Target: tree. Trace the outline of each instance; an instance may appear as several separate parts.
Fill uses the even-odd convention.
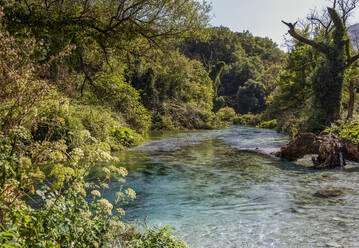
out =
[[[224,68],[225,64],[223,61],[219,61],[215,66],[213,66],[211,71],[210,71],[209,75],[213,82],[214,96],[215,97],[219,96],[218,95],[218,90],[221,83],[220,78]]]
[[[187,32],[194,32],[208,23],[208,13],[210,9],[210,5],[205,1],[201,3],[191,0],[119,0],[111,1],[101,0],[97,1],[81,0],[48,1],[46,0],[22,0],[18,1],[10,0],[2,0],[0,3],[4,8],[8,26],[12,25],[11,29],[15,29],[26,27],[31,29],[35,35],[52,38],[56,35],[63,40],[57,40],[63,42],[69,41],[74,42],[87,42],[93,40],[104,45],[111,43],[113,44],[125,39],[130,40],[142,35],[150,42],[156,43],[160,37],[168,38],[185,36]]]
[[[239,87],[243,86],[249,80],[259,81],[264,83],[267,91],[265,95],[269,95],[274,89],[274,84],[280,70],[280,65],[285,57],[285,53],[280,50],[274,42],[267,38],[255,37],[248,31],[240,33],[231,31],[227,28],[223,27],[207,28],[208,38],[200,41],[197,37],[186,39],[182,42],[180,47],[182,52],[188,57],[201,61],[210,73],[211,78],[214,82],[214,89],[215,93],[214,104],[214,112],[225,106],[233,107],[238,113],[237,91]],[[223,71],[220,70],[222,66],[220,62],[224,62]]]
[[[349,83],[348,87],[349,93],[348,107],[348,111],[346,119],[350,121],[353,117],[355,101],[355,97],[357,92],[359,79],[359,72],[358,61],[356,61],[351,67],[349,71],[347,76]]]
[[[312,15],[311,19],[319,23],[319,25],[324,32],[324,39],[310,39],[300,34],[296,29],[296,23],[293,24],[281,21],[289,27],[289,34],[295,39],[310,46],[316,51],[320,52],[324,56],[318,63],[312,79],[312,84],[314,96],[314,104],[317,110],[314,119],[322,125],[326,126],[338,120],[340,116],[340,108],[344,78],[344,73],[349,66],[359,58],[359,54],[352,56],[350,48],[350,42],[347,36],[347,31],[345,25],[351,12],[355,7],[358,0],[334,0],[332,8],[328,7],[327,12],[329,23]]]
[[[273,100],[273,104],[281,111],[284,111],[290,109],[298,109],[298,107],[306,101],[309,96],[309,92],[311,89],[311,85],[310,81],[312,72],[315,66],[315,61],[312,54],[313,50],[310,46],[297,42],[294,49],[289,52],[284,69],[280,75],[279,79],[276,83],[276,88],[273,94],[276,94]]]
[[[137,64],[134,70],[133,76],[130,80],[136,89],[138,89],[141,93],[143,103],[152,113],[154,128],[166,128],[170,129],[183,127],[188,129],[208,127],[208,123],[212,114],[214,93],[213,90],[213,82],[203,65],[199,61],[189,59],[177,51],[170,51],[166,52],[158,52],[156,60],[151,59],[145,60]]]
[[[242,86],[238,88],[237,96],[237,100],[239,113],[244,114],[249,112],[257,114],[264,110],[265,102],[265,87],[261,82],[257,82],[251,79],[250,79]]]
[[[225,64],[223,61],[219,61],[215,66],[212,66],[212,70],[210,71],[209,75],[213,82],[214,97],[213,100],[213,111],[216,112],[225,106],[225,99],[222,97],[218,97],[218,92],[221,82],[220,78],[224,68]]]
[[[33,63],[31,58],[37,52],[38,48],[35,41],[32,39],[21,41],[17,40],[2,28],[1,22],[3,13],[0,5],[0,131],[7,135],[12,132],[13,129],[25,126],[31,126],[33,123],[34,114],[39,103],[43,101],[50,94],[51,88],[46,80],[41,79],[49,67],[45,64],[40,66]],[[12,141],[14,149],[16,145],[16,141]]]
[[[205,31],[209,37],[205,40],[201,39],[201,40],[195,37],[191,37],[187,39],[182,43],[181,48],[182,51],[187,57],[201,61],[208,70],[212,69],[212,66],[216,66],[217,62],[222,61],[228,65],[233,63],[237,61],[239,57],[243,56],[245,53],[241,45],[240,37],[235,33],[229,30],[230,29],[222,26],[221,27],[217,27],[205,29]]]
[[[200,2],[193,0],[116,0],[112,1],[102,0],[95,1],[85,0],[56,0],[52,1],[44,0],[0,0],[0,5],[4,7],[5,16],[4,21],[7,29],[12,33],[20,33],[24,30],[29,30],[31,35],[45,43],[44,56],[38,60],[47,61],[70,44],[74,44],[76,48],[67,62],[69,68],[85,75],[85,82],[92,83],[97,72],[101,71],[102,63],[109,63],[109,57],[119,53],[124,50],[129,51],[131,46],[137,47],[137,42],[146,43],[151,49],[159,47],[161,42],[167,39],[180,39],[195,34],[208,24],[210,6],[206,1]],[[63,70],[64,65],[59,66],[52,64],[52,80],[58,76],[58,71]],[[98,60],[90,59],[88,54],[100,50],[104,57]]]

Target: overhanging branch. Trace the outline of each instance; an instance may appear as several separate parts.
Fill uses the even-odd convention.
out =
[[[325,45],[321,43],[314,42],[314,41],[304,37],[298,33],[297,32],[295,28],[296,22],[294,24],[285,22],[286,21],[282,21],[285,25],[289,27],[289,29],[288,33],[294,38],[299,41],[311,46],[316,49],[326,54],[328,53],[328,47]]]

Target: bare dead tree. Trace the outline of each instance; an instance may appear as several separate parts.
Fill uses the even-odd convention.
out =
[[[311,25],[313,25],[315,30],[315,27],[319,27],[319,29],[324,29],[325,37],[326,38],[328,38],[330,33],[333,31],[334,26],[333,21],[330,17],[326,8],[323,9],[319,11],[315,9],[311,11],[307,18]],[[353,10],[358,6],[359,0],[327,0],[332,9],[336,10],[339,15],[341,18],[345,26],[349,25],[348,24],[349,19],[352,15],[353,14]]]
[[[339,14],[340,14],[344,24],[347,25],[348,20],[351,15],[352,15],[353,11],[357,6],[359,2],[359,0],[329,0],[332,2],[333,6],[333,8],[337,10]]]

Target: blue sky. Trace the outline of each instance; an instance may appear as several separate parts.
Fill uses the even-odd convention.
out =
[[[211,22],[212,25],[217,26],[223,25],[234,31],[240,31],[248,30],[256,36],[269,37],[279,45],[284,43],[283,37],[287,32],[286,26],[281,23],[281,19],[290,22],[294,22],[300,18],[305,18],[311,9],[319,9],[328,5],[328,0],[212,0],[213,9],[212,12],[213,18]],[[359,11],[356,11],[350,22],[355,23],[359,22]]]

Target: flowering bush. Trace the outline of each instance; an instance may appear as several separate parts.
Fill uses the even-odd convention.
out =
[[[56,90],[52,83],[48,81],[50,69],[49,63],[58,58],[52,58],[48,64],[40,63],[33,63],[34,58],[39,59],[43,43],[27,38],[25,33],[15,39],[2,28],[2,9],[0,5],[0,247],[14,248],[21,247],[119,247],[126,233],[133,228],[121,221],[125,211],[121,206],[137,196],[132,189],[124,187],[127,170],[121,167],[109,166],[101,168],[102,176],[89,179],[89,173],[97,161],[117,160],[111,153],[122,145],[130,145],[142,139],[131,129],[116,129],[111,133],[113,127],[123,124],[118,116],[113,116],[110,112],[100,108],[72,104]],[[103,192],[109,187],[108,183],[115,178],[122,183],[115,202],[111,203],[103,197]],[[144,112],[146,124],[149,116]],[[111,215],[115,209],[118,216]],[[133,113],[129,112],[127,117],[131,117]],[[157,247],[167,247],[158,244]],[[138,237],[132,237],[132,241]]]
[[[104,247],[118,242],[118,234],[125,231],[126,225],[120,221],[120,216],[112,216],[112,210],[127,201],[135,198],[134,190],[122,188],[124,192],[119,192],[117,201],[113,205],[101,196],[101,192],[109,186],[105,182],[115,177],[123,182],[127,173],[126,169],[112,166],[103,169],[106,176],[102,179],[86,179],[89,171],[94,165],[91,161],[109,159],[110,146],[104,142],[98,141],[83,127],[79,126],[78,134],[74,135],[69,134],[70,123],[67,118],[69,114],[68,102],[57,93],[44,78],[44,73],[48,69],[47,65],[36,66],[31,62],[33,54],[37,52],[42,45],[30,39],[24,41],[16,40],[2,29],[0,20],[0,175],[0,247]],[[80,162],[86,156],[87,163]],[[124,211],[121,207],[118,211],[123,215]],[[69,140],[70,136],[77,140]],[[0,7],[0,19],[2,15]]]
[[[112,210],[118,205],[136,197],[132,189],[127,189],[118,193],[118,197],[114,206],[99,193],[106,188],[106,183],[98,181],[89,182],[84,180],[89,169],[82,166],[66,166],[62,165],[53,167],[51,173],[52,183],[43,181],[35,190],[29,192],[18,190],[21,182],[9,176],[4,185],[11,185],[11,189],[6,192],[3,190],[0,195],[1,200],[0,207],[2,210],[2,221],[6,226],[6,230],[10,230],[0,236],[1,242],[9,247],[101,247],[111,245],[119,241],[117,236],[126,230],[126,224],[120,221],[120,216],[112,216]],[[128,174],[124,168],[119,168],[113,167],[117,169],[111,170],[107,169],[106,173],[114,173],[119,179],[123,179],[123,175]],[[124,210],[121,207],[118,211],[124,214]]]

